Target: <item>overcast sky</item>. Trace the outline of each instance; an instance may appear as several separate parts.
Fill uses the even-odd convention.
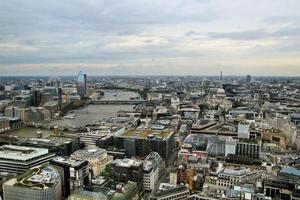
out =
[[[90,75],[218,75],[222,69],[224,75],[277,75],[300,76],[300,0],[295,0],[5,0],[0,0],[0,75],[76,75],[80,69]]]

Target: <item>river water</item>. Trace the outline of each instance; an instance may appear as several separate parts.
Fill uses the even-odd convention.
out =
[[[85,107],[84,108],[71,111],[72,113],[76,114],[75,118],[73,119],[62,119],[51,122],[51,125],[58,125],[64,127],[76,126],[77,127],[84,126],[88,124],[92,124],[94,122],[102,119],[106,117],[117,116],[117,112],[121,110],[132,110],[134,106],[132,105],[89,105]],[[104,95],[101,100],[128,100],[131,98],[140,98],[139,94],[134,92],[129,91],[107,90],[103,90],[104,94]]]

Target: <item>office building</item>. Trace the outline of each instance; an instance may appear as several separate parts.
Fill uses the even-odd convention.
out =
[[[225,157],[229,154],[235,154],[236,152],[236,140],[235,140],[231,138],[226,138],[225,143]]]
[[[79,150],[71,154],[71,158],[78,160],[85,160],[89,162],[89,168],[91,171],[93,176],[97,176],[105,169],[106,165],[112,162],[113,158],[112,156],[108,155],[106,150],[105,149],[101,149],[96,147],[97,148],[89,149],[85,149]]]
[[[238,126],[238,138],[250,138],[250,133],[249,129],[250,125],[246,123],[239,123]]]
[[[39,107],[41,105],[43,96],[43,92],[40,90],[33,89],[32,92],[32,105],[35,107]]]
[[[251,75],[247,75],[246,78],[246,82],[250,83],[252,78]]]
[[[19,145],[31,147],[42,148],[48,149],[50,153],[53,153],[59,156],[68,156],[81,147],[80,139],[79,137],[75,135],[65,134],[61,134],[57,135],[50,135],[49,137],[45,138],[32,138],[24,140],[18,142]]]
[[[161,175],[165,167],[165,165],[164,161],[159,154],[155,152],[151,152],[145,159],[143,163],[143,188],[148,191],[152,191],[155,187],[158,181],[158,179]]]
[[[69,157],[55,157],[51,160],[50,161],[50,165],[54,167],[59,173],[61,178],[62,188],[62,193],[63,197],[67,197],[70,195],[70,191],[80,188],[86,185],[88,185],[89,181],[89,172],[88,161],[80,160],[75,160]]]
[[[236,149],[236,155],[243,156],[255,159],[259,159],[260,157],[261,146],[259,141],[252,139],[241,139],[237,142]]]
[[[10,117],[12,118],[17,117],[21,119],[22,121],[24,118],[24,116],[25,108],[18,107],[14,106],[9,106],[5,108],[5,115],[6,117]]]
[[[0,147],[0,172],[6,172],[20,174],[24,173],[26,171],[30,168],[46,163],[48,163],[51,158],[54,157],[54,154],[50,154],[47,149],[28,147],[9,145],[4,145]]]
[[[61,193],[61,182],[59,174],[54,168],[47,165],[43,165],[41,166],[35,167],[26,171],[26,173],[16,178],[11,179],[3,184],[3,193],[4,199],[9,200],[21,200],[19,199],[26,200],[59,200],[62,198]]]
[[[81,71],[78,73],[76,86],[77,90],[77,94],[82,98],[86,95],[86,74],[85,74]]]
[[[220,167],[220,170],[215,175],[211,175],[207,176],[205,182],[205,186],[209,191],[214,192],[223,193],[227,191],[235,186],[239,186],[247,183],[251,183],[258,177],[260,177],[262,171],[258,170],[253,170],[247,167],[242,166],[238,166],[228,165],[224,168]]]
[[[18,95],[14,97],[13,101],[14,105],[18,106],[23,107],[31,106],[31,95]]]
[[[270,197],[273,199],[299,200],[300,198],[300,168],[298,167],[293,167],[289,166],[279,171],[278,176],[270,179],[266,180],[264,187],[264,191],[266,196]]]
[[[98,142],[99,141],[106,136],[107,136],[107,132],[105,133],[104,133],[100,131],[88,131],[90,132],[78,133],[78,134],[80,138],[80,139],[83,143],[86,148],[94,148],[98,145],[96,145]],[[103,147],[106,145],[102,145]]]
[[[151,199],[152,200],[185,200],[189,198],[190,192],[188,188],[184,186],[177,186],[175,187],[171,187],[165,190],[155,193]]]
[[[106,187],[92,186],[88,186],[81,188],[77,189],[74,191],[72,193],[68,198],[68,200],[137,200],[141,199],[140,197],[141,193],[137,187],[137,183],[129,181],[125,184],[117,184],[113,191],[112,189]]]
[[[58,93],[57,100],[58,105],[60,109],[61,109],[63,101],[62,92],[62,88],[57,88]]]
[[[128,182],[126,181],[132,181],[137,183],[139,188],[142,189],[143,187],[143,163],[141,160],[131,159],[126,158],[124,159],[117,159],[111,162],[110,167],[111,167],[111,171],[110,175],[113,180],[117,182],[126,183]]]
[[[128,129],[118,135],[116,134],[114,137],[114,143],[116,147],[120,148],[125,149],[125,155],[128,157],[137,156],[142,157],[146,157],[149,153],[153,151],[159,153],[163,159],[167,159],[172,153],[175,147],[175,137],[174,139],[175,133],[171,130],[146,130]]]

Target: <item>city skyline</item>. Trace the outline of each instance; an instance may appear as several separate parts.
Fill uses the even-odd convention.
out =
[[[237,1],[206,0],[170,1],[86,1],[82,0],[61,2],[56,0],[43,2],[25,1],[3,1],[0,10],[0,48],[0,70],[2,76],[25,75],[73,75],[82,69],[86,74],[101,75],[197,75],[201,76],[218,75],[222,69],[225,75],[280,76],[300,76],[300,16],[298,12],[300,2],[295,0],[273,0],[257,1],[253,0]]]

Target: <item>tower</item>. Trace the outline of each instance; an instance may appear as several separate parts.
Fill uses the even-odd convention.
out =
[[[220,88],[223,88],[223,72],[221,70],[220,75]]]
[[[86,74],[84,74],[81,70],[78,74],[77,79],[77,93],[82,99],[86,94]]]
[[[84,94],[86,95],[87,94],[86,89],[87,91],[87,76],[88,75],[84,74]]]
[[[247,75],[246,78],[246,82],[251,83],[251,75]]]
[[[62,88],[58,87],[60,88],[57,88],[58,92],[57,91],[58,95],[58,103],[59,109],[61,109],[62,103]]]

